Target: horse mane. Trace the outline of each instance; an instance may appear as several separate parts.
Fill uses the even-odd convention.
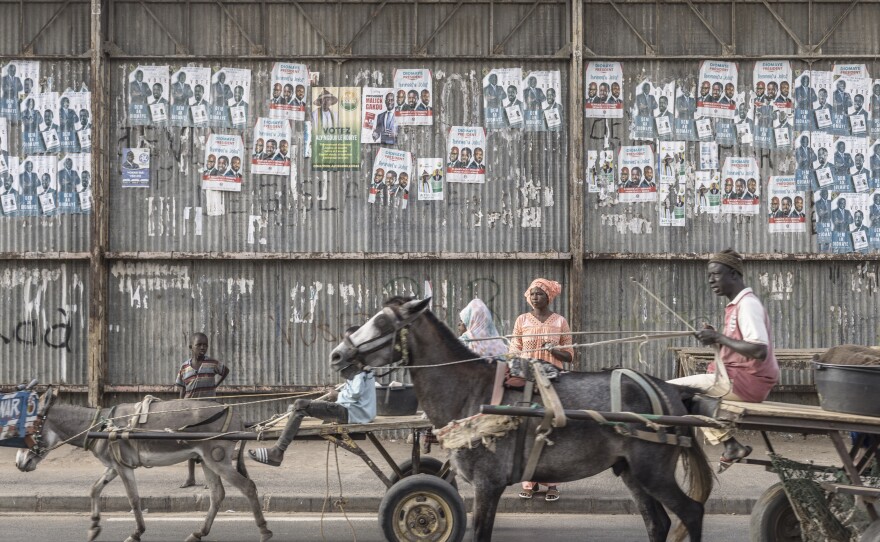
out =
[[[428,318],[431,323],[435,325],[442,340],[444,340],[454,356],[466,359],[480,357],[479,355],[465,346],[448,326],[443,322],[429,309],[424,312],[424,316]],[[398,296],[387,299],[384,306],[396,309],[407,302],[414,300],[416,297]]]

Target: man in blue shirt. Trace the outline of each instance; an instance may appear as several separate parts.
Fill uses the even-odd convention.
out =
[[[375,379],[372,372],[362,370],[357,366],[351,366],[341,374],[347,379],[333,402],[321,400],[325,397],[332,400],[335,391],[317,400],[297,399],[289,410],[291,415],[275,446],[268,448],[249,450],[250,459],[272,466],[280,466],[286,450],[298,432],[303,418],[307,416],[342,424],[351,423],[369,423],[376,417],[376,402]]]

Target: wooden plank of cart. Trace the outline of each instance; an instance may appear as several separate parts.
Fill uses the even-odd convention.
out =
[[[768,453],[776,454],[769,434],[775,432],[826,435],[831,440],[840,460],[840,464],[850,480],[850,484],[824,482],[820,485],[829,492],[854,496],[857,504],[866,511],[872,523],[870,530],[879,529],[877,506],[880,499],[880,488],[865,486],[867,472],[878,458],[878,445],[880,441],[880,417],[858,415],[827,411],[817,406],[773,402],[753,403],[723,400],[719,403],[714,419],[732,423],[736,428],[759,431]],[[766,491],[752,511],[752,539],[771,542],[778,540],[800,540],[791,534],[797,530],[797,518],[780,484],[776,484]],[[772,463],[767,460],[746,458],[742,463],[762,466],[772,470]],[[840,432],[856,432],[860,435],[849,447]],[[841,467],[812,465],[812,469],[819,472]]]

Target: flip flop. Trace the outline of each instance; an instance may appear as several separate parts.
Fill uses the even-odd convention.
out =
[[[719,460],[718,474],[722,473],[728,469],[736,463],[737,463],[744,459],[750,455],[752,451],[752,447],[747,445],[743,446],[743,452],[739,457],[729,458],[722,454]]]
[[[553,502],[559,500],[560,496],[558,488],[555,486],[550,486],[547,490],[545,496],[545,502]]]
[[[249,456],[253,460],[270,466],[277,467],[281,465],[281,462],[273,460],[268,456],[268,448],[259,448],[257,449],[248,451]]]
[[[519,497],[523,499],[532,499],[539,486],[540,485],[536,484],[532,489],[522,489],[519,494]]]

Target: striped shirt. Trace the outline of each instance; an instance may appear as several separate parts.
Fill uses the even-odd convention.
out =
[[[220,361],[208,358],[202,361],[197,371],[192,364],[192,359],[186,360],[182,365],[178,373],[175,385],[185,388],[185,393],[184,398],[213,397],[216,396],[217,376],[222,376],[229,371]]]

